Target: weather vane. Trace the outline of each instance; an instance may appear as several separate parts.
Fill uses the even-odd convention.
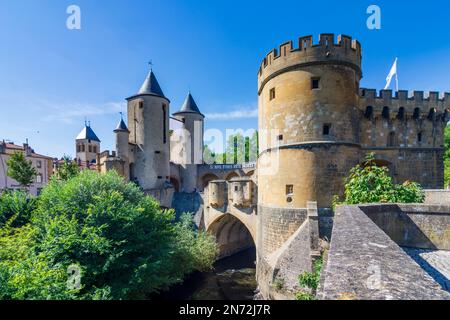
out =
[[[148,63],[149,67],[150,65],[150,69],[151,71],[153,67],[153,63],[151,59]]]

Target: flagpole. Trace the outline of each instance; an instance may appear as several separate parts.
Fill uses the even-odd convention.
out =
[[[398,93],[399,88],[398,73],[398,59],[397,57],[395,61],[396,63],[396,90]]]

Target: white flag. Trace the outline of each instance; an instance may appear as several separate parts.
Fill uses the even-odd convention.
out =
[[[384,89],[386,90],[390,87],[392,79],[395,74],[396,77],[396,89],[398,92],[398,85],[397,68],[397,61],[398,59],[396,58],[394,63],[386,79],[386,85]]]

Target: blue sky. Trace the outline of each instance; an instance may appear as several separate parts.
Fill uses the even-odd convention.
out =
[[[347,34],[359,40],[363,47],[363,78],[361,86],[381,89],[395,57],[399,58],[400,89],[450,91],[450,38],[448,34],[450,5],[449,1],[324,1],[192,1],[116,0],[104,1],[82,0],[0,0],[0,137],[21,144],[27,137],[37,152],[59,157],[65,154],[74,155],[74,139],[83,126],[84,118],[88,117],[95,131],[102,141],[102,149],[111,149],[113,145],[113,130],[119,119],[118,111],[125,110],[125,99],[137,91],[146,76],[149,60],[153,60],[155,73],[166,95],[171,101],[171,112],[177,111],[190,88],[202,112],[207,115],[206,128],[224,129],[229,128],[256,129],[257,83],[256,74],[261,60],[271,49],[288,40],[295,40],[300,36],[312,34],[316,40],[320,33]],[[382,30],[368,30],[366,9],[372,3],[381,7]],[[67,7],[74,4],[81,8],[82,30],[66,29]]]

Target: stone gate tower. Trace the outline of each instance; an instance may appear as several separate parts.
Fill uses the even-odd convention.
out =
[[[170,151],[169,140],[169,107],[170,101],[165,96],[153,72],[150,71],[142,86],[136,95],[128,98],[128,117],[129,141],[133,148],[134,160],[130,166],[130,180],[137,181],[142,188],[146,191],[157,189],[163,189],[166,182],[170,179],[169,164]]]
[[[264,59],[258,73],[260,156],[258,164],[258,213],[260,221],[259,240],[264,253],[269,254],[279,248],[300,225],[303,221],[301,208],[306,208],[307,201],[317,201],[319,207],[326,208],[331,206],[333,194],[340,194],[342,190],[342,180],[351,168],[359,162],[360,147],[358,139],[359,133],[359,113],[358,109],[359,83],[362,77],[361,66],[361,46],[357,41],[345,36],[339,36],[336,44],[332,34],[321,34],[318,44],[314,44],[311,36],[299,38],[298,47],[294,47],[292,42],[288,42],[271,51]]]
[[[196,191],[198,182],[198,165],[203,164],[203,152],[204,144],[203,140],[204,124],[204,116],[200,111],[190,91],[180,110],[172,115],[173,117],[182,123],[182,128],[174,133],[174,140],[179,140],[178,143],[174,143],[174,147],[171,160],[181,165],[180,173],[184,192],[191,193]]]

